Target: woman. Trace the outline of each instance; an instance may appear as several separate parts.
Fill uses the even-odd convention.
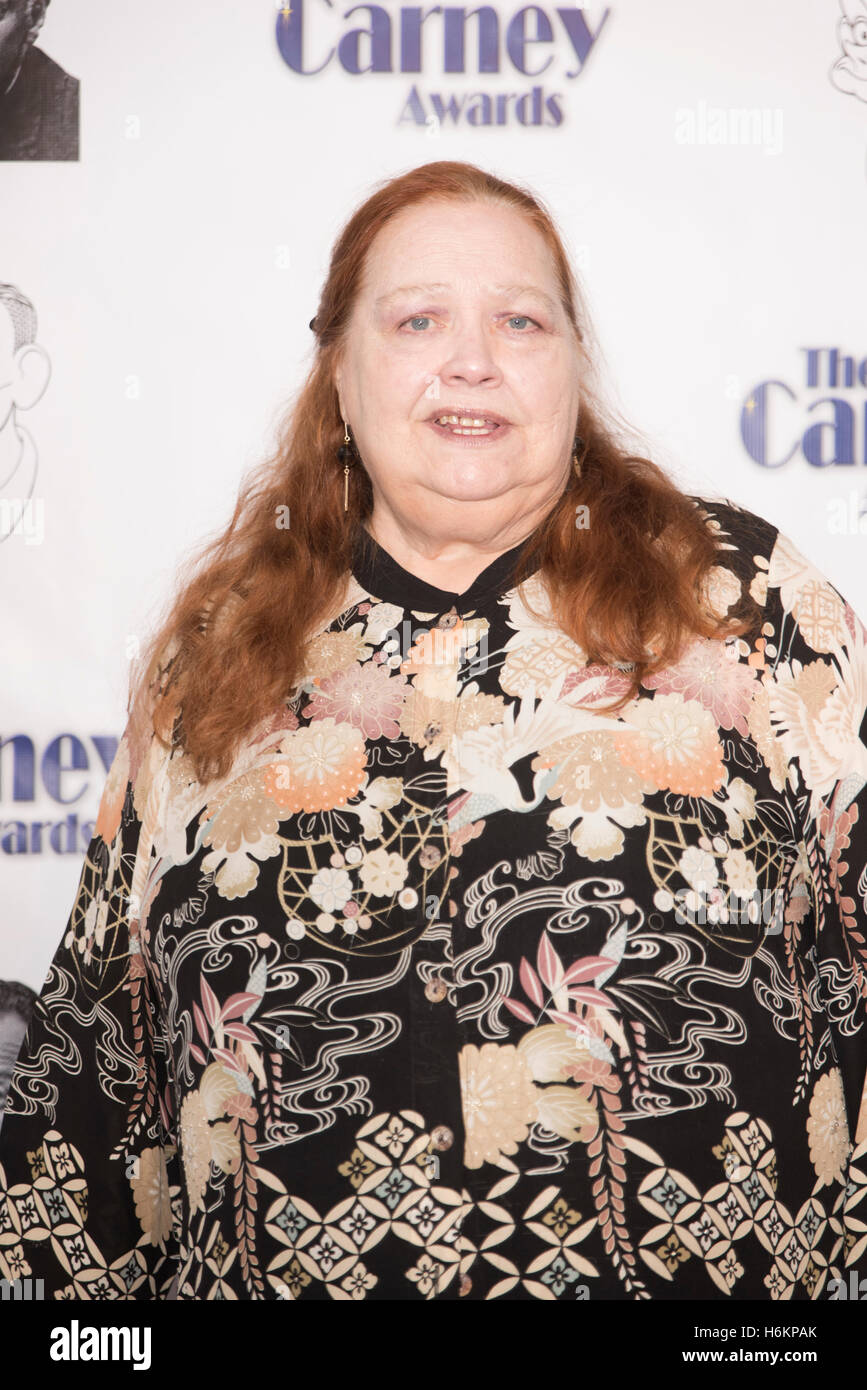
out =
[[[595,393],[584,311],[552,220],[531,194],[467,164],[439,162],[384,183],[351,218],[337,243],[315,321],[317,359],[276,452],[156,634],[104,794],[74,907],[16,1066],[0,1142],[5,1192],[4,1268],[45,1278],[47,1294],[82,1299],[819,1298],[863,1250],[863,1187],[851,1154],[867,1130],[861,1099],[865,1074],[865,632],[849,606],[772,525],[731,503],[685,497],[649,462],[625,453]]]

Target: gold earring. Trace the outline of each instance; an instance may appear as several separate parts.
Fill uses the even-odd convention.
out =
[[[344,464],[344,512],[348,511],[349,472],[355,450],[349,434],[347,422],[344,420],[345,435],[343,444],[337,450],[338,457]]]

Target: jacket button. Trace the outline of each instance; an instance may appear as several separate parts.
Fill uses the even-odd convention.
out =
[[[454,1135],[450,1128],[444,1125],[441,1125],[434,1128],[431,1134],[431,1141],[433,1148],[441,1152],[449,1149],[452,1145],[454,1141]]]
[[[448,988],[445,982],[442,978],[435,976],[429,980],[425,987],[424,992],[427,999],[432,1002],[440,1002],[447,996]]]
[[[460,1279],[459,1290],[459,1295],[464,1296],[468,1294],[472,1287],[472,1281],[469,1275],[463,1274]]]

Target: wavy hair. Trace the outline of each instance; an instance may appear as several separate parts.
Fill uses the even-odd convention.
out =
[[[746,593],[727,617],[710,605],[707,584],[719,557],[718,544],[698,506],[650,459],[629,453],[600,388],[588,312],[552,217],[535,194],[467,162],[435,161],[382,182],[348,220],[337,238],[314,321],[316,360],[284,414],[273,451],[244,481],[228,526],[183,566],[174,596],[131,674],[129,709],[139,728],[151,726],[163,742],[183,745],[200,782],[227,776],[244,736],[281,708],[303,674],[306,642],[337,612],[351,565],[353,532],[374,508],[371,481],[360,463],[351,470],[349,511],[343,512],[343,469],[336,454],[344,435],[334,377],[369,252],[380,230],[404,210],[428,201],[501,205],[523,215],[545,241],[553,261],[562,305],[578,341],[584,369],[577,429],[583,442],[580,475],[573,470],[561,496],[523,546],[514,575],[518,584],[538,567],[556,621],[594,663],[618,664],[628,676],[629,690],[605,709],[614,712],[637,694],[643,679],[675,660],[689,638],[739,635],[756,625],[758,608]],[[576,529],[576,506],[589,508],[589,527]],[[288,506],[291,526],[284,530],[276,522]]]

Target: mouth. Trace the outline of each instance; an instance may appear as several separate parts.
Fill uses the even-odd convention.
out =
[[[450,436],[482,438],[505,432],[509,427],[510,422],[497,414],[489,414],[469,409],[459,409],[451,411],[440,411],[428,417],[428,422],[441,434]]]

